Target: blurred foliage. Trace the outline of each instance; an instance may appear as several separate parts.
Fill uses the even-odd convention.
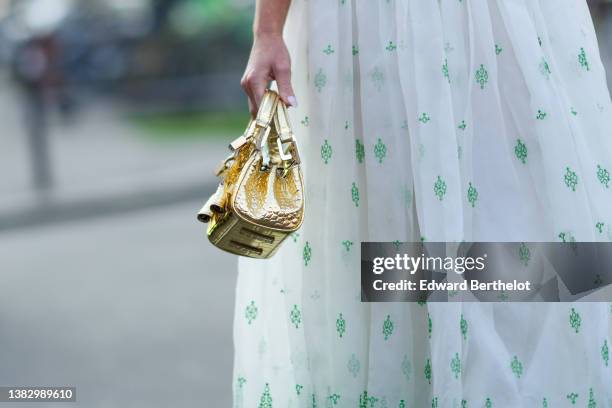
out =
[[[175,23],[189,23],[193,29],[202,29],[206,33],[214,32],[229,26],[236,28],[237,33],[247,39],[251,36],[251,25],[253,9],[252,6],[236,5],[231,2],[224,0],[183,0],[177,6],[173,15]]]
[[[180,77],[232,71],[242,71],[247,59],[252,39],[252,25],[253,7],[235,4],[224,0],[158,0],[157,5],[163,9],[156,11],[157,28],[147,36],[133,45],[131,52],[129,78],[171,77]]]
[[[243,132],[249,119],[247,111],[213,112],[191,113],[178,113],[147,115],[129,115],[127,120],[143,131],[143,133],[157,140],[164,141],[176,141],[178,137],[183,139],[204,138],[226,138],[229,136],[238,136]]]

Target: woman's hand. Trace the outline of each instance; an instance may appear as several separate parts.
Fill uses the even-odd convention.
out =
[[[291,84],[291,66],[290,57],[286,46],[280,34],[267,33],[256,35],[251,51],[247,66],[241,81],[241,85],[248,96],[249,108],[252,115],[256,116],[259,105],[265,90],[271,80],[276,80],[281,99],[289,106],[297,106],[297,102]]]

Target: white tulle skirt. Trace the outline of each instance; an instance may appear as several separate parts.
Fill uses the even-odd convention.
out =
[[[610,241],[612,237],[612,106],[589,12],[584,0],[293,0],[286,26],[286,38],[292,57],[293,81],[299,106],[290,111],[304,161],[307,212],[303,227],[288,240],[273,259],[265,261],[240,259],[235,322],[234,407],[282,408],[293,407],[513,407],[612,406],[612,368],[609,363],[611,308],[605,303],[540,303],[366,304],[360,302],[360,241]]]

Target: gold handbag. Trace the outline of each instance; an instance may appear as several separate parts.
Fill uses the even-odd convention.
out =
[[[250,121],[244,134],[232,142],[229,147],[232,152],[228,158],[223,161],[216,173],[222,180],[217,189],[198,213],[197,219],[208,224],[207,234],[210,242],[221,249],[235,254],[256,258],[268,258],[273,255],[287,236],[301,227],[304,214],[304,194],[303,181],[297,146],[290,123],[286,106],[275,91],[266,90],[256,117]]]

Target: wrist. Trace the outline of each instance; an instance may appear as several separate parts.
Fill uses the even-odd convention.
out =
[[[254,29],[253,33],[255,41],[256,40],[260,39],[277,40],[282,40],[282,29],[273,29],[268,28],[264,29]]]

